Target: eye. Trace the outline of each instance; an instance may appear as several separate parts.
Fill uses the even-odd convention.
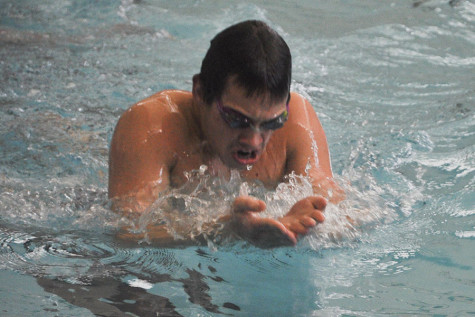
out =
[[[284,123],[280,118],[277,118],[270,121],[265,122],[261,124],[262,129],[269,130],[276,130],[282,127]]]
[[[284,124],[287,120],[288,116],[288,112],[286,111],[285,111],[280,116],[274,119],[261,123],[261,125],[262,129],[269,130],[276,130],[282,128]]]
[[[250,126],[251,124],[251,120],[242,114],[238,112],[228,108],[226,114],[227,120],[231,128],[246,128]]]

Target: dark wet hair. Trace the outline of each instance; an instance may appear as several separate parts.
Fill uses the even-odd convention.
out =
[[[248,20],[234,25],[224,30],[215,36],[203,61],[199,77],[201,82],[203,98],[206,103],[210,104],[222,95],[224,89],[228,79],[234,76],[237,84],[244,88],[249,96],[269,93],[271,102],[277,102],[289,97],[290,90],[292,62],[289,48],[281,36],[262,21]]]

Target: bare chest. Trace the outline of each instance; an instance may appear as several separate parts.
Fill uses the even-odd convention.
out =
[[[231,172],[228,168],[207,157],[202,151],[198,151],[177,153],[175,163],[170,173],[170,183],[172,187],[176,188],[181,186],[190,180],[189,177],[193,171],[198,171],[201,166],[206,166],[207,171],[214,176],[221,176],[227,178],[230,176]],[[249,168],[245,168],[239,171],[242,179],[250,181],[253,180],[258,180],[269,187],[273,187],[283,180],[286,173],[286,154],[284,148],[277,151],[272,151],[272,145],[263,154],[258,162]]]

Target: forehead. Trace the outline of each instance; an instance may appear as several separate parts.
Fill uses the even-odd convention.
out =
[[[287,99],[279,100],[277,101],[272,98],[270,92],[258,93],[251,94],[236,80],[235,76],[231,76],[233,77],[228,78],[221,97],[221,100],[225,106],[226,105],[240,108],[241,106],[246,105],[251,106],[254,108],[260,108],[263,110],[279,109],[285,106]]]

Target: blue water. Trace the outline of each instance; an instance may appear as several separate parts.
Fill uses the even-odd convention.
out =
[[[214,1],[102,0],[44,1],[0,1],[0,316],[121,316],[125,314],[175,316],[376,316],[388,315],[462,316],[475,314],[475,118],[475,3],[467,0],[426,0],[250,1],[236,2]],[[327,220],[296,247],[262,251],[242,243],[175,249],[158,248],[146,243],[125,245],[114,237],[117,228],[127,222],[111,212],[107,198],[108,147],[116,121],[126,107],[164,88],[191,89],[191,76],[196,73],[213,35],[237,21],[251,18],[262,19],[280,32],[289,44],[294,58],[293,89],[306,96],[313,104],[326,131],[336,178],[348,192],[348,199],[339,206],[328,205]],[[251,185],[248,191],[268,201],[270,215],[276,214],[309,189],[305,182],[281,186],[273,192]],[[200,213],[205,205],[215,212],[221,207],[213,195],[194,199],[184,212]],[[228,201],[242,189],[242,182],[235,180],[215,186],[203,183],[211,194],[225,187],[224,196]],[[348,214],[359,222],[354,228],[343,221]],[[155,219],[153,212],[141,221]]]

